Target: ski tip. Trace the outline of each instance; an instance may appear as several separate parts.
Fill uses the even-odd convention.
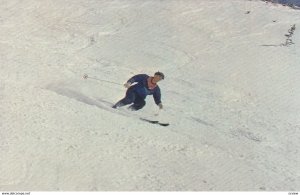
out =
[[[168,126],[171,124],[167,123],[163,123],[156,120],[151,120],[143,118],[140,118],[140,120],[148,122],[148,123],[157,124],[161,126]]]
[[[159,123],[159,121],[155,120],[151,120],[143,118],[140,118],[140,120],[145,121],[151,123]]]
[[[159,125],[164,126],[169,126],[171,124],[167,123],[159,123]]]

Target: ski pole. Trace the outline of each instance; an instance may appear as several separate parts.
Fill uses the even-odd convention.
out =
[[[103,82],[105,82],[118,85],[122,85],[122,84],[110,81],[104,80],[94,77],[91,77],[87,75],[89,74],[84,74],[83,77],[85,79],[89,79],[87,78],[92,79]]]
[[[159,116],[160,112],[161,109],[160,109],[153,115],[155,116]]]

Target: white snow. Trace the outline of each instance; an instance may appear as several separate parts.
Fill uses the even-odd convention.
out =
[[[113,1],[99,0],[1,0],[0,9],[0,190],[59,191],[194,191],[291,191],[300,189],[300,134],[300,12],[283,6],[257,1],[231,0],[117,0]],[[153,115],[159,111],[152,98],[148,96],[146,107],[139,112],[130,112],[125,108],[114,110],[110,108],[109,103],[114,103],[124,96],[126,90],[122,85],[133,75],[143,73],[151,75],[158,70],[165,73],[166,79],[160,83],[164,108],[156,118],[171,123],[167,128],[138,120],[138,116]],[[286,47],[265,45],[279,45],[285,42],[285,35],[294,23],[297,27],[292,38],[295,44]],[[93,78],[83,79],[84,73]]]

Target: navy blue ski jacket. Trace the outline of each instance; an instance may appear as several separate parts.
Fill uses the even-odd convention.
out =
[[[155,87],[151,89],[151,86],[148,85],[149,79],[153,78],[145,74],[138,74],[129,79],[127,82],[132,83],[136,83],[129,88],[133,90],[139,95],[139,96],[145,99],[147,95],[153,95],[154,100],[157,105],[161,103],[161,93],[160,89],[158,85],[155,85]]]

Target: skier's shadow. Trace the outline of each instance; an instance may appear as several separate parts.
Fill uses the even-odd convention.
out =
[[[108,106],[103,104],[103,102],[101,101],[96,100],[85,95],[79,91],[77,91],[73,89],[68,88],[65,86],[52,85],[48,85],[46,88],[46,89],[54,92],[59,95],[61,95],[88,105],[95,106],[99,108],[107,110],[108,108]]]

